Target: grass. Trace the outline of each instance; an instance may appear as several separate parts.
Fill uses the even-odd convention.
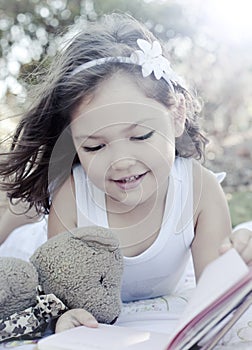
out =
[[[232,223],[233,226],[237,226],[236,225],[246,221],[252,221],[252,191],[247,191],[249,192],[235,192],[227,195],[228,202],[231,215]]]

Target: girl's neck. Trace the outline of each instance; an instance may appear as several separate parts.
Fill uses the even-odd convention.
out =
[[[162,225],[166,202],[166,199],[168,187],[168,180],[155,195],[143,204],[136,206],[131,210],[125,211],[125,208],[109,198],[106,199],[107,203],[108,222],[110,227],[118,237],[123,254],[129,257],[135,256],[140,254],[151,246],[156,239],[160,231]]]

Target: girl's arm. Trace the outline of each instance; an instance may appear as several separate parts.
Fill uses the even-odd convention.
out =
[[[195,162],[194,165],[193,175],[194,179],[194,207],[195,237],[192,246],[192,251],[196,276],[196,279],[198,279],[205,266],[220,255],[220,248],[222,244],[231,234],[231,223],[228,205],[223,191],[214,174]]]
[[[38,215],[34,207],[27,212],[26,211],[27,209],[23,202],[19,202],[18,204],[14,205],[9,204],[9,206],[5,211],[2,216],[0,220],[0,244],[1,244],[5,241],[12,231],[20,226],[36,222],[41,218],[41,215]]]
[[[72,177],[70,177],[53,197],[52,204],[50,210],[48,221],[48,236],[49,238],[67,230],[77,227],[76,202],[75,197],[75,193],[74,182]],[[73,309],[69,310],[59,317],[57,321],[55,331],[56,333],[72,328],[82,325],[89,327],[97,327],[98,323],[96,319],[90,313],[83,309]]]

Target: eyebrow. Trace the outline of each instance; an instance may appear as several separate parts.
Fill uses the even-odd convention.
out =
[[[152,118],[145,118],[147,119],[140,120],[136,122],[133,123],[127,127],[125,127],[124,131],[130,131],[139,126],[143,126],[145,125],[141,125],[145,122],[154,119]],[[76,140],[83,139],[91,139],[95,140],[103,138],[103,136],[101,135],[88,135],[82,134],[74,137]],[[125,124],[127,124],[126,122]]]

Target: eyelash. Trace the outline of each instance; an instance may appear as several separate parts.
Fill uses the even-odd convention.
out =
[[[135,137],[131,137],[130,140],[136,141],[140,141],[148,139],[154,134],[154,130],[153,130],[149,132],[148,133],[141,136]]]
[[[105,144],[100,144],[100,145],[92,147],[90,147],[84,146],[83,148],[85,152],[93,152],[98,151],[104,147],[105,147]]]
[[[130,137],[131,142],[132,141],[142,141],[151,138],[154,133],[154,130],[153,130],[149,132],[148,133],[141,136],[138,136]],[[94,152],[98,151],[104,147],[105,147],[105,144],[101,144],[93,147],[89,147],[85,146],[83,148],[85,152]]]

